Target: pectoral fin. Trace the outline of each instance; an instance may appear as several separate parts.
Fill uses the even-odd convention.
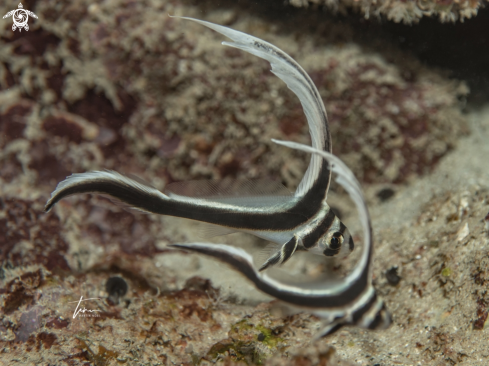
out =
[[[299,240],[297,236],[293,236],[290,240],[281,247],[279,251],[272,256],[260,267],[259,271],[262,271],[273,265],[285,263],[295,252],[298,246]]]

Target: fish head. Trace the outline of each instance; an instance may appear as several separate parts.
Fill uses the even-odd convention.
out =
[[[315,247],[310,250],[312,252],[316,254],[322,254],[329,257],[345,258],[352,252],[355,246],[352,236],[346,226],[335,216],[332,224],[329,228],[319,239]]]

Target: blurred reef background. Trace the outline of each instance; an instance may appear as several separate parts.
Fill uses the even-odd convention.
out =
[[[478,365],[489,356],[487,321],[489,270],[489,163],[489,11],[486,0],[406,0],[376,1],[276,0],[259,1],[129,0],[56,2],[39,0],[21,3],[39,17],[29,19],[29,32],[12,31],[12,19],[0,20],[0,365],[33,364],[105,365],[240,364],[293,365]],[[383,333],[348,328],[316,344],[309,343],[319,324],[310,314],[290,314],[220,263],[166,249],[168,243],[200,240],[192,222],[125,211],[102,196],[81,195],[61,201],[49,215],[42,208],[58,182],[74,172],[107,169],[140,176],[162,190],[167,183],[192,179],[273,178],[294,190],[307,167],[309,156],[272,144],[271,138],[310,143],[309,132],[299,100],[270,70],[268,62],[220,44],[225,37],[168,14],[203,19],[249,33],[282,48],[305,68],[323,96],[330,122],[334,153],[344,160],[364,185],[372,214],[376,240],[375,283],[393,314],[394,326]],[[89,305],[102,311],[100,318],[72,318],[79,296],[101,298]],[[299,257],[288,270],[313,275],[325,266]],[[264,243],[241,234],[219,240],[255,248]],[[105,284],[111,276],[121,277],[130,289],[122,296]],[[2,16],[19,5],[11,0],[0,3]]]
[[[373,0],[348,0],[344,1],[332,0],[289,0],[290,4],[297,7],[322,6],[333,12],[347,13],[351,9],[358,11],[367,19],[371,17],[384,18],[397,23],[401,22],[405,24],[409,24],[418,23],[421,18],[426,17],[433,17],[437,18],[442,22],[451,22],[462,21],[474,17],[478,14],[478,10],[485,7],[488,4],[482,0],[475,1],[461,0],[457,0],[453,1],[449,0],[433,1],[428,0],[418,1],[394,0],[385,0],[381,1]]]

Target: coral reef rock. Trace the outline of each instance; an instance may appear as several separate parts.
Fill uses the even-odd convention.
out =
[[[417,23],[423,16],[438,17],[441,22],[455,22],[458,20],[463,21],[476,16],[479,9],[488,5],[484,0],[447,0],[443,1],[431,0],[420,1],[408,0],[384,0],[380,1],[372,0],[300,0],[289,0],[288,3],[296,7],[321,6],[325,7],[333,11],[344,11],[349,8],[359,10],[367,18],[384,16],[388,19],[395,22],[402,22],[406,24]]]

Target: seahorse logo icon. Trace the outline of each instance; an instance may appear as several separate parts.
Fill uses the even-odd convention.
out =
[[[28,10],[23,9],[23,5],[19,2],[18,8],[8,12],[7,14],[3,16],[3,19],[12,16],[14,25],[13,23],[12,30],[15,31],[18,27],[19,31],[21,31],[23,27],[27,32],[29,29],[29,27],[27,23],[28,21],[29,15],[37,19],[37,15],[32,12]]]

